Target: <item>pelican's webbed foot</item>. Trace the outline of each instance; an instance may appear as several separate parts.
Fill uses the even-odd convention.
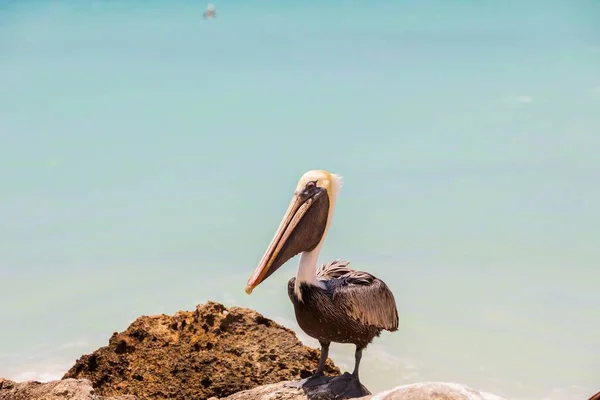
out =
[[[322,385],[327,384],[332,378],[328,377],[321,373],[322,374],[316,374],[304,379],[297,381],[285,383],[283,387],[295,388],[300,389],[304,388],[308,388]]]
[[[327,360],[330,343],[326,342],[320,341],[321,347],[321,351],[319,363],[318,367],[315,373],[311,376],[307,378],[303,379],[299,381],[291,382],[284,384],[284,387],[296,388],[299,389],[306,388],[310,388],[326,384],[332,379],[324,375],[324,371],[326,360]]]
[[[371,394],[369,390],[362,385],[357,375],[353,374],[345,373],[343,375],[335,377],[330,381],[328,386],[329,390],[340,398],[344,398],[348,399],[362,397]]]
[[[307,378],[297,381],[289,382],[284,384],[284,387],[295,388],[299,389],[304,388],[308,388],[326,384],[332,379],[322,374],[316,374]]]

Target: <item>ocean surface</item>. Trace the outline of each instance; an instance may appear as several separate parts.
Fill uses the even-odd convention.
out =
[[[345,177],[321,261],[343,258],[385,280],[395,294],[400,314],[400,331],[382,334],[364,353],[361,372],[364,384],[374,392],[400,384],[431,380],[459,382],[515,400],[585,400],[600,387],[600,1],[477,0],[473,1],[226,1],[216,3],[217,19],[202,20],[206,4],[198,1],[2,0],[0,4],[0,376],[18,380],[59,378],[79,356],[106,344],[112,332],[124,330],[136,316],[192,309],[208,299],[254,309],[296,330],[307,345],[318,346],[298,330],[285,286],[296,270],[295,258],[248,296],[243,289],[278,225],[299,177],[309,169],[327,169]],[[332,345],[331,356],[344,370],[353,369],[353,345]]]

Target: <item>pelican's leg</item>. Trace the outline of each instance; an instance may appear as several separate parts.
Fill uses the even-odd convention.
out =
[[[355,366],[352,375],[358,382],[359,380],[359,367],[362,356],[362,354],[363,348],[361,348],[357,346],[356,348],[355,355]]]
[[[330,342],[320,342],[321,346],[321,353],[318,367],[315,373],[311,376],[307,378],[294,382],[290,382],[283,385],[286,387],[299,388],[303,388],[316,386],[326,384],[331,378],[324,375],[324,369],[326,361],[328,357]]]
[[[340,376],[332,378],[328,385],[328,389],[339,398],[346,399],[350,399],[362,397],[371,394],[360,382],[359,377],[359,367],[364,347],[357,346],[355,353],[355,366],[353,371],[351,374],[347,372]]]

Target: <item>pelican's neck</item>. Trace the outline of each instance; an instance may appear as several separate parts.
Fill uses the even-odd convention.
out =
[[[317,277],[317,269],[318,257],[330,226],[336,203],[337,196],[342,184],[341,177],[334,176],[334,181],[331,186],[332,190],[328,192],[330,204],[326,226],[320,241],[316,247],[311,251],[302,252],[301,255],[296,277],[294,291],[299,301],[302,301],[302,296],[300,286],[303,283],[319,287],[325,289],[326,287],[323,281],[319,280]]]
[[[301,253],[300,260],[296,277],[295,292],[301,300],[300,284],[304,283],[318,287],[325,288],[323,282],[317,279],[317,269],[318,257],[320,253],[323,239],[316,248],[309,252],[305,252]]]

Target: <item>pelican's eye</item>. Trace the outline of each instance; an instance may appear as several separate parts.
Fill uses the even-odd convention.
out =
[[[318,181],[309,181],[305,186],[301,193],[302,193],[303,196],[310,197],[314,195],[316,193],[317,189],[316,182]]]

